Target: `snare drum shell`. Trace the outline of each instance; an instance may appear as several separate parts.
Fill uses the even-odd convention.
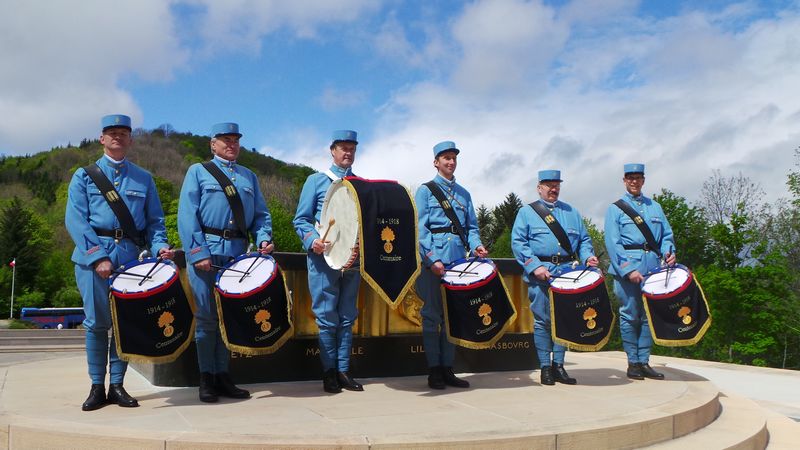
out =
[[[667,292],[657,293],[649,292],[646,287],[647,281],[650,276],[645,277],[642,283],[642,294],[647,296],[648,298],[659,299],[669,298],[677,294],[682,292],[691,285],[694,277],[690,270],[686,267],[681,265],[677,265],[669,269],[672,270],[681,270],[687,273],[686,279],[680,286]],[[655,273],[662,273],[665,271],[663,270]]]
[[[227,297],[236,298],[241,298],[248,297],[257,293],[273,282],[278,275],[279,271],[278,265],[272,257],[268,255],[257,254],[245,254],[241,255],[225,265],[225,269],[221,269],[217,274],[215,284],[215,290],[223,294]],[[247,291],[239,292],[233,292],[220,288],[220,280],[223,275],[225,270],[234,266],[239,262],[249,258],[263,258],[269,260],[273,264],[273,268],[268,279],[255,288]]]
[[[125,290],[121,290],[114,286],[114,282],[121,276],[125,274],[114,274],[109,280],[109,291],[113,293],[117,297],[129,299],[145,298],[164,291],[172,286],[179,277],[179,272],[177,267],[171,261],[163,261],[158,264],[163,264],[173,270],[172,275],[163,283],[153,288],[135,292],[129,292]],[[119,269],[128,270],[137,266],[156,262],[156,258],[148,258],[141,261],[137,261],[125,264]]]

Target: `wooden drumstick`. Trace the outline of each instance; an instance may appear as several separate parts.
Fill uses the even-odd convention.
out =
[[[331,228],[335,223],[335,219],[334,218],[330,218],[329,220],[328,227],[325,232],[321,239],[323,243],[324,244],[328,234]]]

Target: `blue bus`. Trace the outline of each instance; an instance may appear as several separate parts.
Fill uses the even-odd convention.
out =
[[[46,308],[37,308],[23,307],[19,319],[35,323],[41,328],[49,329],[50,328],[74,328],[81,324],[85,318],[83,307]]]

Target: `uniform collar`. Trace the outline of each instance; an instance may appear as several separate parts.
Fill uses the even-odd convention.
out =
[[[236,163],[236,161],[229,161],[214,154],[213,158],[217,163],[223,167],[229,168],[234,166]]]
[[[626,191],[625,193],[625,197],[630,201],[639,203],[643,202],[644,198],[644,196],[643,195],[635,196]]]
[[[344,178],[343,177],[352,175],[352,168],[344,168],[340,167],[335,164],[332,164],[330,168],[331,171],[340,178]]]
[[[538,201],[540,202],[550,209],[553,209],[557,207],[560,201],[558,200],[555,201],[557,202],[551,203],[546,201],[540,198]]]
[[[451,188],[456,184],[456,180],[455,175],[452,180],[448,180],[437,173],[436,177],[434,179],[435,182],[444,186]]]
[[[125,158],[119,161],[112,158],[107,154],[104,153],[104,158],[113,165],[116,166],[122,165],[125,161]]]

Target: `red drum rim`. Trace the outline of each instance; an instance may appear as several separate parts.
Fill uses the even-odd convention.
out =
[[[453,290],[457,291],[474,289],[485,285],[493,280],[498,274],[497,268],[495,264],[491,259],[485,258],[476,258],[475,262],[490,264],[492,267],[492,273],[484,279],[468,285],[457,285],[449,283],[443,278],[441,282],[444,287],[449,290]],[[469,260],[468,258],[463,258],[446,265],[446,267],[451,267]]]
[[[245,254],[238,257],[226,265],[226,269],[222,269],[218,274],[217,279],[223,271],[227,269],[227,267],[240,260],[250,256],[272,260],[273,264],[273,270],[269,278],[260,285],[252,290],[240,293],[232,293],[222,290],[219,286],[219,281],[215,281],[215,289],[220,295],[226,298],[245,298],[257,293],[264,289],[274,281],[278,274],[279,267],[276,261],[269,255],[249,255]]]
[[[674,290],[669,292],[665,293],[656,294],[650,293],[642,289],[642,295],[643,295],[650,299],[656,300],[668,298],[671,298],[678,294],[682,292],[693,282],[694,278],[691,271],[687,268],[683,267],[676,267],[686,271],[688,275],[686,279],[682,285]],[[647,277],[643,280],[646,281]]]
[[[178,267],[173,267],[174,271],[173,275],[165,282],[161,285],[152,289],[133,293],[126,293],[117,289],[110,285],[110,289],[115,297],[130,299],[148,298],[155,294],[161,293],[173,285],[178,277]]]
[[[586,292],[597,287],[599,285],[604,283],[604,277],[600,276],[597,280],[589,285],[576,289],[562,289],[549,284],[549,287],[552,291],[563,294],[576,294]]]

